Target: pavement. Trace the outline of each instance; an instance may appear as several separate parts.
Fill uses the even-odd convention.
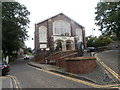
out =
[[[65,69],[62,69],[54,65],[46,64],[40,64],[36,62],[35,62],[32,60],[28,62],[28,65],[32,65],[31,66],[46,70],[57,73],[69,76],[75,78],[82,80],[83,80],[93,83],[101,85],[104,85],[117,84],[119,83],[117,79],[110,74],[96,59],[97,66],[94,70],[93,72],[86,74],[76,74],[70,73],[65,71]]]
[[[5,89],[7,89],[12,90],[14,87],[13,82],[11,78],[6,76],[0,76],[0,90]]]
[[[9,74],[8,75],[2,76],[0,76],[0,90],[10,90],[19,89],[20,87],[16,77]]]

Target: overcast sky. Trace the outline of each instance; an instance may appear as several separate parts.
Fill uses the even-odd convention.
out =
[[[31,13],[29,17],[30,21],[30,25],[29,25],[30,27],[31,28],[27,29],[28,33],[30,36],[29,40],[25,42],[27,47],[31,47],[33,50],[34,46],[34,40],[30,39],[33,38],[34,38],[34,31],[35,31],[34,27],[35,23],[37,23],[47,19],[60,13],[62,13],[66,15],[75,21],[79,24],[85,27],[86,35],[87,36],[92,35],[92,29],[95,28],[95,31],[93,32],[95,36],[99,36],[101,34],[98,30],[98,27],[95,26],[95,20],[94,22],[95,16],[95,8],[97,5],[97,3],[101,0],[16,0],[22,4],[24,4],[30,12]]]

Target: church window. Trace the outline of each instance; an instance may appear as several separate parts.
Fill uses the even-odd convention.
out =
[[[53,33],[54,35],[58,35],[71,36],[70,25],[68,22],[62,20],[58,20],[54,22],[53,25]]]
[[[76,35],[77,41],[83,42],[82,30],[78,28],[77,30],[76,28]]]
[[[47,28],[45,26],[41,26],[39,29],[39,40],[40,44],[42,42],[47,42]]]

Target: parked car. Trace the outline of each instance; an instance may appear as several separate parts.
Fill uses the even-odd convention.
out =
[[[26,54],[25,56],[24,54],[24,60],[30,59],[28,58],[30,57]]]
[[[95,52],[95,47],[87,47],[87,52]]]
[[[8,73],[9,71],[10,73],[10,68],[9,64],[8,64],[5,62],[0,62],[0,65],[1,75],[7,75]]]

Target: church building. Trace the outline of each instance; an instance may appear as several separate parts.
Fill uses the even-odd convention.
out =
[[[52,52],[50,53],[59,51],[76,50],[77,48],[77,44],[78,42],[82,43],[82,49],[85,49],[86,47],[85,30],[85,28],[81,25],[71,19],[67,16],[62,13],[59,14],[43,21],[36,24],[35,25],[35,50],[36,54],[40,54],[40,52],[42,56],[42,53],[47,54],[47,52]]]

